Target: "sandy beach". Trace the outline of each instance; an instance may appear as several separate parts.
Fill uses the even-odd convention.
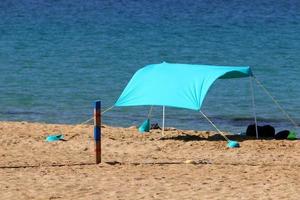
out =
[[[151,133],[140,135],[135,127],[122,128],[102,126],[102,139],[103,163],[95,165],[93,134],[93,125],[65,125],[19,122],[0,122],[0,183],[1,199],[296,199],[300,199],[300,141],[253,140],[248,138],[229,137],[240,142],[241,147],[236,149],[227,148],[224,139],[212,132],[200,131],[183,131],[169,128],[163,138],[159,130],[151,130]],[[66,141],[61,141],[50,143],[45,142],[45,136],[57,133],[64,134]]]

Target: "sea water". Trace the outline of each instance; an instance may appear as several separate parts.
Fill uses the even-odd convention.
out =
[[[136,70],[148,64],[160,62],[250,66],[257,77],[285,110],[299,125],[300,121],[300,1],[254,0],[249,1],[171,0],[160,1],[156,0],[92,0],[86,1],[74,0],[1,0],[0,8],[0,120],[76,124],[92,117],[93,102],[98,99],[102,100],[103,109],[113,105]],[[247,126],[254,122],[249,78],[230,80],[218,80],[211,88],[201,109],[220,129],[236,133],[245,131]],[[277,131],[285,129],[293,129],[292,125],[264,92],[254,83],[255,105],[259,124],[269,124],[275,127]],[[209,123],[196,111],[166,107],[166,125],[184,129],[213,130]],[[150,106],[138,107],[114,108],[103,116],[104,123],[116,126],[140,125],[147,117]],[[151,122],[161,124],[162,107],[154,107]],[[156,96],[156,90],[146,91]]]

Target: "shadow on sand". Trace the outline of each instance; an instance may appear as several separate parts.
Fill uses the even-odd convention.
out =
[[[170,136],[165,136],[159,139],[162,140],[176,140],[185,142],[194,141],[223,141],[225,140],[223,136],[219,134],[209,135],[207,137],[196,135],[186,134],[182,134],[184,135]],[[237,135],[226,135],[226,138],[227,136],[229,140],[233,140],[241,142],[243,141],[250,140],[257,140],[256,138],[256,137],[245,136]],[[274,140],[274,138],[260,137],[258,140]]]

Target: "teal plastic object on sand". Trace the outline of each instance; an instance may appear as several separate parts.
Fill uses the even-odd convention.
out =
[[[148,119],[144,121],[142,125],[138,128],[139,132],[144,133],[145,132],[149,132],[150,130],[150,120]]]
[[[47,136],[46,141],[48,142],[52,142],[61,140],[65,137],[61,134],[57,134],[55,135],[51,135]]]
[[[227,146],[227,147],[232,148],[236,148],[240,147],[239,143],[236,141],[229,140]]]

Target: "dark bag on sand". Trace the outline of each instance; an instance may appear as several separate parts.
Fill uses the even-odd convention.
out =
[[[267,137],[274,138],[275,136],[275,128],[269,125],[265,125],[267,126],[263,126],[262,138],[263,137]]]
[[[283,130],[285,131],[281,131],[276,134],[275,137],[276,140],[287,139],[288,136],[290,132],[289,130]]]
[[[250,136],[255,137],[256,135],[256,131],[255,126],[256,125],[252,124],[248,126],[246,132],[246,136]],[[258,131],[258,135],[260,136],[262,131],[262,127],[261,126],[257,126]]]
[[[270,138],[274,138],[275,134],[275,130],[274,127],[273,127],[269,125],[264,125],[266,126],[257,126],[258,132],[258,137]],[[256,137],[256,133],[255,124],[253,124],[248,126],[246,132],[246,136],[251,136]]]
[[[161,129],[158,124],[159,123],[154,123],[156,124],[151,124],[151,128],[149,129],[157,129],[161,130]]]

